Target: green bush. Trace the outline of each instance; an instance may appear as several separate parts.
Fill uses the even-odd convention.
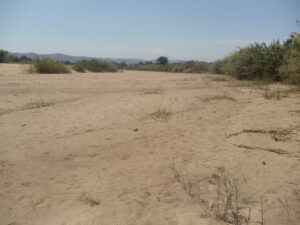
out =
[[[95,60],[81,60],[83,61],[76,62],[72,67],[75,71],[80,72],[90,71],[91,72],[117,72],[118,70],[117,66],[114,64],[110,62],[106,62]]]
[[[6,59],[9,53],[7,51],[0,49],[0,63],[6,63]]]
[[[150,71],[167,71],[168,67],[168,65],[152,64],[132,64],[134,65],[129,65],[125,67],[125,69],[129,70],[133,70]]]
[[[288,51],[284,58],[285,63],[279,68],[279,72],[285,77],[287,81],[291,83],[300,85],[300,51],[295,49],[292,49]]]
[[[230,55],[220,60],[215,61],[210,67],[210,71],[213,73],[231,75],[238,79],[245,80],[259,80],[287,82],[294,84],[300,84],[300,35],[297,33],[293,33],[290,38],[282,43],[275,41],[268,45],[264,43],[257,43],[249,45],[248,47],[242,48]]]
[[[188,61],[190,62],[177,63],[173,63],[164,65],[160,64],[139,64],[129,65],[125,67],[125,69],[129,70],[133,70],[152,71],[173,72],[188,73],[200,73],[207,72],[209,69],[209,63],[205,62],[204,62]]]
[[[70,71],[67,66],[63,64],[63,63],[53,59],[47,58],[43,59],[35,59],[32,63],[30,70],[32,72],[40,73],[45,74],[57,74],[66,73],[70,73]]]

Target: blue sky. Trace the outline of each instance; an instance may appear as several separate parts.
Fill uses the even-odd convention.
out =
[[[60,53],[82,56],[107,57],[115,57],[153,59],[161,55],[165,55],[172,59],[197,60],[211,61],[223,57],[238,48],[253,42],[269,42],[275,39],[285,40],[291,32],[299,30],[300,26],[295,23],[296,18],[300,18],[300,0],[0,0],[0,48],[13,52]]]

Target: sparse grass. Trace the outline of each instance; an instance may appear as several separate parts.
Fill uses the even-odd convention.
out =
[[[289,224],[290,220],[290,215],[289,202],[286,196],[284,199],[278,198],[278,200],[281,206],[284,210],[286,215],[287,224]]]
[[[197,78],[185,78],[183,79],[181,80],[183,81],[197,81]]]
[[[268,88],[264,90],[263,96],[264,98],[269,100],[273,99],[280,100],[282,96],[281,97],[281,92],[277,89],[278,90],[273,90],[273,91]]]
[[[172,162],[171,168],[174,180],[194,201],[198,201],[201,205],[206,202],[210,202],[209,208],[205,207],[203,217],[210,217],[216,220],[224,222],[227,224],[242,225],[256,224],[265,225],[267,224],[265,215],[269,205],[267,205],[268,199],[263,195],[256,199],[254,192],[249,191],[251,187],[246,188],[247,182],[245,179],[233,179],[221,172],[221,174],[213,174],[210,183],[216,186],[216,196],[213,201],[205,201],[200,194],[200,179],[191,179],[183,176],[176,167],[174,161]],[[295,224],[293,220],[297,218],[294,213],[300,214],[298,208],[292,207],[292,202],[290,203],[289,199],[285,197],[284,199],[278,198],[278,202],[280,203],[281,207],[285,214],[286,218],[286,224]],[[299,202],[300,200],[300,190],[294,190],[292,200]],[[254,218],[251,218],[252,212],[253,211]]]
[[[236,99],[232,97],[225,94],[223,95],[219,95],[208,97],[202,98],[198,98],[201,100],[205,102],[208,102],[216,100],[223,100],[236,101]]]
[[[208,77],[210,81],[219,82],[225,82],[230,80],[228,76],[224,75],[212,75],[208,76]]]
[[[100,201],[98,201],[92,198],[85,193],[81,195],[79,199],[79,200],[85,204],[90,205],[88,206],[92,207],[100,205]]]
[[[172,116],[172,112],[169,111],[164,108],[158,108],[156,111],[148,115],[152,118],[156,120],[161,121],[167,122],[170,118]]]
[[[232,179],[227,176],[223,174],[220,175],[214,174],[212,178],[213,178],[213,183],[217,185],[217,200],[211,205],[210,209],[210,213],[212,217],[218,220],[222,220],[222,221],[236,225],[249,224],[251,217],[251,207],[245,205],[246,202],[248,204],[252,202],[252,194],[248,194],[246,198],[242,197],[246,193],[242,193],[239,180],[235,179]]]
[[[163,94],[163,90],[158,88],[156,89],[151,89],[144,91],[143,92],[144,95],[150,95],[159,94]]]
[[[252,84],[254,83],[250,81],[238,80],[231,80],[230,82],[229,80],[228,86],[231,87],[251,87],[255,86]]]
[[[41,100],[37,100],[39,101],[31,102],[25,105],[22,109],[25,110],[39,108],[48,107],[54,104],[53,102],[48,102]]]
[[[175,166],[174,160],[171,166],[171,170],[172,170],[175,182],[177,182],[182,188],[191,198],[200,197],[199,194],[199,181],[194,179],[195,180],[189,179],[184,179],[183,177],[178,171]]]
[[[274,141],[279,142],[286,142],[290,140],[290,138],[285,136],[274,134],[275,135],[270,135],[270,136]]]
[[[293,192],[293,194],[296,200],[299,201],[300,201],[300,189],[295,189]]]
[[[267,202],[267,199],[263,196],[261,196],[260,199],[260,212],[259,210],[261,219],[261,221],[259,222],[261,225],[265,225],[266,224],[265,219],[265,214],[266,208],[265,206]]]

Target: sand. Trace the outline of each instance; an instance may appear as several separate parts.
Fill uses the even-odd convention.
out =
[[[21,65],[0,64],[0,225],[129,225],[148,224],[208,225],[227,224],[226,220],[216,216],[216,205],[222,206],[223,196],[218,199],[218,178],[238,184],[238,208],[240,215],[239,223],[245,224],[251,207],[250,224],[259,224],[263,213],[265,225],[299,224],[300,214],[300,94],[288,91],[290,87],[279,85],[270,86],[274,90],[281,90],[281,99],[265,99],[263,87],[255,87],[217,75],[127,71],[115,73],[81,73],[48,75],[42,74],[25,74]]]

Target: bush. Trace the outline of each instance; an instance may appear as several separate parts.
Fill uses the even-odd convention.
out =
[[[282,74],[287,81],[291,83],[300,85],[300,51],[295,49],[290,49],[287,53],[284,58],[284,62],[285,62],[279,69],[280,74]]]
[[[95,60],[81,60],[83,61],[76,62],[72,67],[75,71],[80,72],[90,71],[91,72],[117,72],[118,70],[117,66],[114,64],[110,62],[106,62]]]
[[[67,66],[60,62],[56,60],[48,58],[44,59],[35,59],[32,64],[30,70],[32,72],[47,74],[70,73],[70,71]]]
[[[139,64],[129,65],[124,69],[133,70],[152,71],[172,72],[189,73],[200,73],[207,72],[209,69],[209,63],[205,62],[204,62],[188,61],[190,62],[178,63],[173,63],[164,65],[160,64]]]
[[[5,63],[6,61],[6,59],[9,53],[8,52],[4,50],[0,50],[0,63]]]
[[[262,80],[286,82],[300,85],[300,35],[293,33],[290,39],[281,43],[278,41],[274,41],[268,45],[264,43],[259,44],[259,43],[252,44],[245,48],[241,48],[229,56],[221,60],[217,60],[211,65],[210,70],[212,73],[233,75],[236,79],[247,80]]]
[[[279,72],[287,82],[294,84],[300,85],[300,37],[296,38],[294,38],[290,40],[291,41],[287,43],[287,47],[288,49],[285,54],[283,58],[283,63],[279,68]]]

